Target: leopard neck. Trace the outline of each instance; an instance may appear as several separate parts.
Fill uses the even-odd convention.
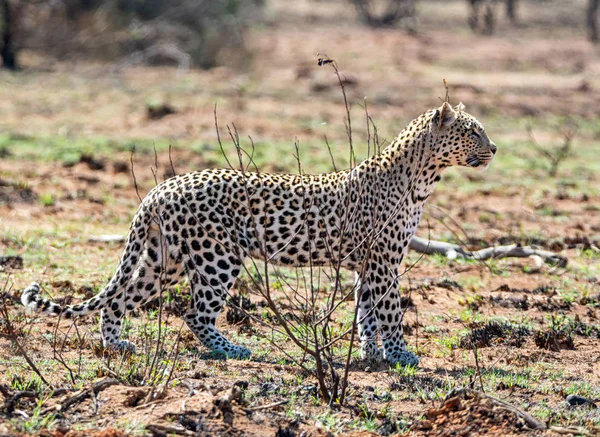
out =
[[[437,164],[433,156],[437,139],[436,135],[429,128],[433,114],[429,111],[413,121],[380,153],[366,160],[353,170],[363,182],[362,186],[379,196],[383,195],[388,207],[392,207],[400,201],[414,204],[423,203],[430,196],[441,177],[442,167]]]

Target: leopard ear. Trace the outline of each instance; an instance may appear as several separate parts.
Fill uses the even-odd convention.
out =
[[[465,105],[461,102],[459,102],[459,104],[455,106],[455,110],[458,112],[464,112],[465,110]]]
[[[442,106],[437,110],[434,117],[434,121],[439,129],[450,126],[457,119],[458,113],[445,101]]]

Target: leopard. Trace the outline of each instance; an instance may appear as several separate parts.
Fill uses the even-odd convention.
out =
[[[399,288],[402,275],[401,265],[420,221],[425,203],[440,180],[444,169],[455,165],[486,170],[498,149],[478,120],[466,112],[463,103],[453,106],[446,101],[441,106],[426,111],[412,121],[388,145],[351,168],[322,174],[270,174],[244,168],[206,169],[171,177],[152,188],[141,202],[132,222],[117,269],[103,290],[83,303],[62,305],[42,297],[40,283],[34,282],[23,290],[20,300],[30,311],[72,319],[99,312],[103,347],[135,351],[135,344],[120,338],[124,316],[149,300],[159,298],[164,286],[176,284],[187,278],[190,289],[190,303],[182,318],[200,343],[214,353],[230,359],[248,359],[251,355],[249,348],[231,343],[216,327],[217,318],[248,258],[264,260],[274,265],[297,267],[335,265],[354,272],[356,281],[351,293],[355,302],[360,357],[372,360],[386,360],[390,365],[417,366],[420,358],[406,347],[402,323],[404,313]]]

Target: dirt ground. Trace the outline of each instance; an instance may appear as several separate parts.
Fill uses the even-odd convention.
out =
[[[27,51],[22,73],[0,72],[0,275],[4,310],[0,318],[0,435],[86,436],[163,435],[249,436],[402,435],[422,436],[600,435],[600,162],[600,121],[600,49],[587,42],[578,20],[585,2],[524,3],[517,28],[501,20],[494,37],[475,36],[466,25],[466,2],[423,2],[417,34],[397,29],[369,29],[357,23],[353,11],[342,1],[271,1],[265,24],[251,32],[252,59],[207,71],[183,72],[171,67],[133,67],[122,70],[92,61],[63,63]],[[360,158],[367,154],[363,104],[365,97],[384,144],[423,110],[438,104],[448,80],[452,102],[462,101],[483,123],[499,148],[495,163],[484,173],[459,168],[448,171],[430,202],[418,232],[419,236],[458,242],[469,249],[508,244],[535,245],[568,258],[567,266],[554,266],[529,258],[512,258],[482,263],[411,254],[406,262],[415,265],[404,275],[400,290],[412,300],[404,320],[408,343],[422,359],[418,369],[389,369],[352,359],[346,405],[328,407],[318,398],[315,380],[276,347],[269,324],[229,324],[224,312],[218,323],[227,336],[255,351],[251,361],[219,360],[202,350],[185,326],[181,331],[179,357],[174,360],[171,349],[161,350],[159,372],[151,363],[156,347],[146,330],[163,326],[170,345],[175,344],[182,324],[176,299],[165,308],[164,320],[157,322],[156,307],[134,312],[127,332],[139,344],[137,357],[108,354],[101,350],[97,316],[76,323],[26,316],[19,300],[20,291],[34,279],[42,283],[48,295],[75,303],[98,292],[110,277],[122,251],[122,242],[98,242],[99,235],[125,235],[140,198],[159,180],[176,173],[226,165],[216,141],[213,109],[217,104],[221,134],[232,157],[225,124],[234,122],[246,144],[253,138],[261,171],[296,171],[294,141],[298,139],[305,173],[332,170],[323,137],[328,137],[339,168],[347,163],[348,149],[342,95],[330,68],[316,66],[317,53],[325,53],[339,63],[352,107],[353,137]],[[577,126],[571,149],[552,177],[549,159],[533,143],[525,127],[530,123],[538,146],[552,153],[564,142],[566,129]],[[551,429],[533,429],[521,415],[477,394],[448,395],[449,391],[468,386],[507,402]],[[175,112],[157,118],[149,115],[148,107],[167,103]],[[254,315],[266,318],[261,297],[250,293]],[[138,146],[133,158],[138,194],[131,172],[131,145]],[[24,356],[29,357],[48,384],[32,371]],[[287,350],[295,349],[289,340],[279,339]],[[352,285],[350,273],[343,278],[347,287]],[[167,385],[156,384],[171,372]],[[589,401],[575,404],[570,395]],[[339,319],[352,312],[349,304]]]

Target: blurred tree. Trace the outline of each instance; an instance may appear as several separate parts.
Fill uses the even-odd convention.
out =
[[[12,5],[9,0],[0,0],[0,21],[1,39],[0,56],[2,59],[2,63],[3,67],[13,70],[16,70],[18,66],[17,61],[16,48],[14,44],[15,20],[15,16]]]
[[[592,42],[598,42],[599,38],[598,27],[598,12],[600,8],[600,0],[589,0],[587,14],[587,24],[588,28],[589,38]]]
[[[350,0],[355,6],[361,20],[371,27],[391,27],[404,18],[414,18],[416,15],[416,6],[417,0]]]
[[[264,0],[116,0],[118,18],[132,30],[132,38],[125,42],[123,47],[135,52],[145,51],[145,55],[150,55],[156,60],[162,57],[177,56],[177,52],[187,54],[197,67],[212,68],[220,62],[219,58],[222,53],[232,49],[244,52],[244,36],[247,26],[258,18]],[[247,56],[237,56],[238,59],[247,59]]]
[[[518,1],[516,0],[506,0],[506,15],[508,19],[509,19],[511,23],[515,24],[517,20],[516,12]]]
[[[469,26],[476,32],[488,35],[493,34],[496,21],[496,4],[504,1],[505,3],[506,16],[512,24],[516,24],[517,20],[517,14],[518,0],[471,0],[467,0],[471,10],[468,20]]]
[[[468,0],[471,11],[468,20],[469,25],[473,31],[486,35],[490,35],[494,33],[495,19],[495,0]]]

